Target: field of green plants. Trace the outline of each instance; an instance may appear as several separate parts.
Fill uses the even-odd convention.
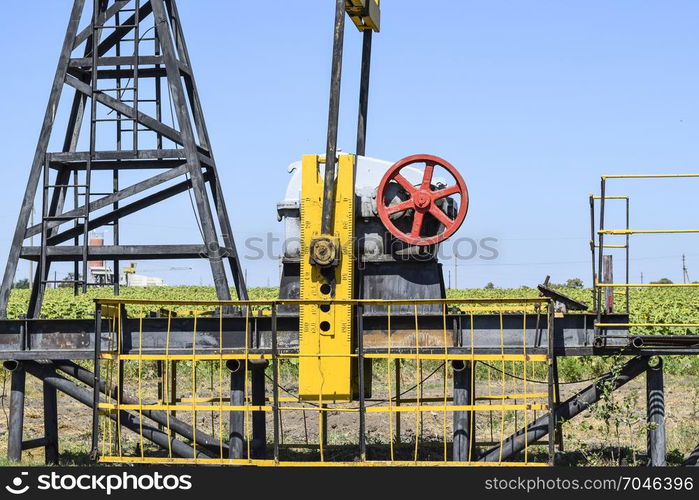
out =
[[[699,323],[699,289],[649,288],[630,290],[631,323]],[[91,289],[88,293],[74,296],[71,288],[47,289],[41,316],[48,318],[94,318],[94,299],[112,297],[110,289]],[[121,288],[121,298],[160,300],[216,300],[216,295],[213,287],[193,286],[178,286],[174,287]],[[611,361],[603,358],[562,358],[560,365],[563,379],[577,379],[603,373],[608,370]],[[497,298],[538,297],[538,289],[522,287],[513,289],[471,289],[447,290],[448,298]],[[699,357],[676,356],[667,358],[665,365],[668,372],[686,375],[699,375]],[[8,309],[8,317],[16,318],[25,313],[29,296],[29,289],[13,289]],[[635,328],[633,334],[699,334],[699,328]],[[593,299],[591,289],[561,288],[560,292],[589,305]],[[249,291],[252,300],[271,300],[277,298],[278,288],[254,288]],[[617,294],[616,300],[621,310],[625,304],[625,297],[623,293]],[[176,312],[192,310],[192,306],[168,308]],[[138,306],[139,311],[157,310],[159,306]]]

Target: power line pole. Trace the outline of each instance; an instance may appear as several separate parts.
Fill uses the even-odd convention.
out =
[[[684,282],[685,284],[690,282],[688,274],[688,270],[686,266],[686,258],[684,254],[682,256],[683,280],[683,284]]]
[[[644,282],[643,272],[641,272],[640,275],[640,283],[643,284]]]
[[[458,280],[457,259],[455,255],[454,260],[454,289],[458,289]]]

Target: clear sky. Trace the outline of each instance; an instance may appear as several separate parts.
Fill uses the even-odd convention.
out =
[[[598,190],[601,173],[698,173],[699,103],[699,2],[687,0],[520,0],[383,0],[382,32],[374,38],[367,155],[393,161],[414,153],[438,154],[457,166],[469,185],[471,210],[458,236],[462,255],[470,253],[468,239],[496,238],[497,258],[459,260],[458,285],[479,287],[490,281],[501,287],[537,284],[549,273],[555,282],[578,276],[590,284],[588,193]],[[282,199],[289,176],[285,168],[305,153],[324,153],[334,4],[331,0],[289,1],[178,0],[186,35],[230,214],[250,286],[277,284],[279,267],[274,259],[253,259],[257,252],[245,249],[270,233],[280,237],[283,229],[276,219],[276,203]],[[72,0],[36,0],[28,14],[26,2],[7,2],[0,38],[5,70],[0,83],[0,140],[4,180],[0,202],[0,262],[4,266]],[[615,181],[608,194],[630,194],[633,228],[697,228],[697,181]],[[631,281],[661,278],[682,279],[681,256],[685,252],[691,279],[699,279],[699,237],[688,235],[666,237],[641,235],[632,237]],[[154,218],[136,217],[124,221],[125,242],[199,242],[187,197],[153,212]],[[348,21],[339,146],[350,153],[354,149],[361,37]],[[197,263],[151,263],[140,264],[171,283],[211,283],[208,266]],[[445,245],[445,266],[453,273],[452,247]],[[622,206],[618,206],[610,222],[622,224]],[[192,266],[192,271],[167,271],[169,265]],[[22,266],[17,278],[26,277],[28,267]]]

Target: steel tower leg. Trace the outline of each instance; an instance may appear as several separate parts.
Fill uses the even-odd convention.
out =
[[[114,277],[118,280],[118,262],[150,259],[208,259],[219,299],[230,299],[226,267],[232,275],[238,297],[245,300],[248,295],[227,211],[175,0],[140,0],[133,9],[133,0],[91,1],[75,0],[59,60],[0,289],[0,317],[6,317],[7,305],[20,258],[38,262],[28,312],[30,318],[39,316],[51,266],[59,260],[82,265],[81,289],[86,290],[86,263],[92,259],[115,263]],[[189,190],[193,191],[195,216],[200,227],[203,243],[191,245],[120,245],[117,231],[121,219]],[[88,233],[108,225],[114,225],[114,243],[98,248],[87,245]],[[125,170],[166,170],[129,186],[121,186],[119,172]],[[92,180],[106,171],[111,183],[111,193],[94,193],[91,189]],[[90,151],[78,151],[78,139],[89,108]],[[67,118],[57,120],[56,112],[64,89],[73,94]],[[28,225],[37,194],[41,194],[42,216],[38,224]],[[49,138],[60,129],[63,140],[61,151],[55,153],[48,151]],[[173,124],[163,123],[161,109],[166,98],[173,109]],[[155,133],[156,149],[144,149],[138,135]],[[117,137],[105,136],[98,124],[117,121]],[[138,96],[138,90],[146,83],[155,85],[155,100]],[[26,239],[41,235],[41,246],[24,246]],[[154,102],[156,115],[149,116],[143,103]],[[160,91],[160,79],[167,79],[169,93]],[[78,30],[81,18],[90,19],[88,26]],[[112,209],[96,218],[92,213],[104,209]],[[166,188],[162,185],[179,178],[179,182]],[[133,197],[147,191],[146,195],[133,202]],[[134,54],[127,53],[125,47],[133,47]],[[123,142],[122,133],[133,140]],[[71,198],[74,206],[65,208]],[[80,49],[82,57],[72,55]],[[98,9],[96,14],[86,9]]]
[[[662,358],[658,358],[658,363],[654,366],[649,363],[646,373],[647,420],[648,426],[647,436],[648,454],[649,466],[667,466],[666,455],[665,411],[663,364]]]
[[[17,462],[21,461],[22,451],[23,433],[26,373],[21,363],[9,361],[5,363],[5,368],[11,371],[11,383],[10,406],[8,437],[8,452],[7,456],[8,460]]]

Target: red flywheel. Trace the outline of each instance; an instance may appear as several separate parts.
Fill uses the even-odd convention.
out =
[[[385,227],[397,238],[407,243],[422,246],[432,245],[442,242],[454,234],[462,224],[468,211],[469,199],[466,183],[455,167],[448,162],[436,156],[428,155],[413,155],[396,162],[385,174],[379,186],[377,194],[377,205],[378,213]],[[439,165],[453,177],[455,183],[440,189],[435,189],[432,182],[435,169]],[[460,195],[458,212],[453,220],[441,207],[439,201],[453,195]],[[400,172],[407,167],[424,163],[425,167],[420,184],[416,185]],[[400,230],[391,216],[409,210],[413,212],[412,224],[408,231]],[[424,235],[424,231],[427,213],[439,221],[442,229],[435,234]],[[407,195],[409,199],[396,203],[389,191],[395,192],[393,183],[398,184]],[[414,177],[414,170],[410,175]]]

